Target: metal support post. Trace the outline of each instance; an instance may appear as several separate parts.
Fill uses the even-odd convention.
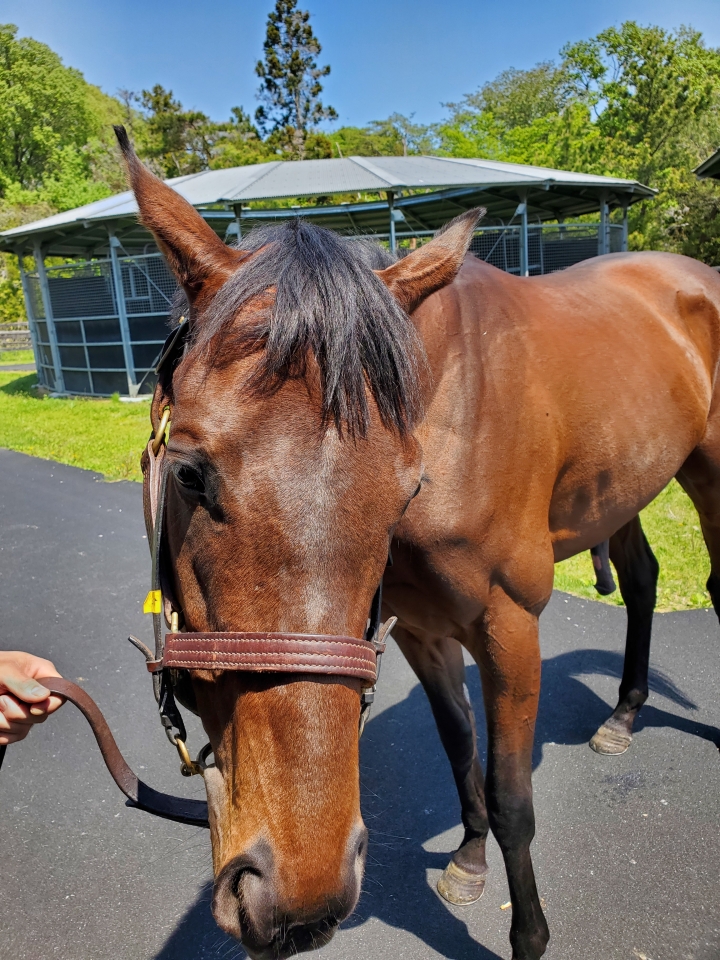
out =
[[[520,276],[526,277],[529,276],[529,258],[528,235],[528,223],[526,194],[516,209],[515,216],[520,216],[520,241],[519,245],[520,263]]]
[[[394,207],[394,195],[393,191],[387,191],[387,197],[389,216],[389,226],[390,250],[393,254],[396,253],[396,239],[395,230]]]
[[[235,206],[234,210],[235,214],[235,221],[237,229],[237,243],[239,247],[242,236],[242,206]]]
[[[34,245],[34,257],[39,280],[52,358],[55,378],[54,393],[66,393],[65,388],[58,345],[47,275],[41,246],[39,242]]]
[[[38,339],[36,321],[34,315],[26,273],[24,268],[22,252],[18,250],[17,257],[29,329],[38,377],[38,381],[44,386],[48,386],[43,381],[43,371]]]
[[[122,279],[122,274],[118,251],[121,245],[119,240],[111,233],[109,233],[110,250],[117,312],[119,321],[128,386],[128,392],[131,397],[138,396],[138,386],[135,374],[134,361]]]
[[[609,240],[609,210],[606,195],[602,193],[600,207],[600,230],[598,240],[598,255],[608,254],[610,249]]]
[[[622,220],[621,250],[621,251],[626,252],[628,251],[628,204],[626,200],[622,206],[623,215]]]

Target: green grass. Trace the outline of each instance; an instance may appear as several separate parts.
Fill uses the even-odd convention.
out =
[[[660,565],[657,608],[660,611],[709,607],[711,602],[704,586],[709,574],[709,559],[700,528],[697,514],[691,502],[674,479],[657,498],[641,514],[643,529]],[[555,587],[574,594],[622,606],[619,590],[607,598],[600,598],[593,587],[595,580],[590,555],[586,552],[557,564],[555,570]]]
[[[0,351],[0,365],[23,364],[34,363],[34,355],[32,349],[26,349],[22,350],[14,350]]]
[[[31,387],[36,383],[36,376],[0,371],[0,446],[98,472],[108,479],[141,480],[139,457],[150,435],[148,403],[127,404],[115,399],[54,399],[39,396]],[[660,564],[658,610],[668,610],[706,607],[710,604],[704,586],[709,573],[709,562],[694,507],[676,482],[672,482],[642,514],[643,527]],[[594,575],[590,556],[587,552],[556,565],[555,585],[558,589],[596,600],[600,599],[594,589]],[[620,595],[616,592],[604,602],[622,606]]]
[[[149,403],[122,403],[116,398],[104,400],[92,399],[57,399],[39,396],[32,388],[37,381],[35,374],[25,375],[0,371],[0,447],[5,447],[38,457],[52,460],[98,472],[110,480],[125,479],[138,481],[142,479],[139,460],[150,434]]]

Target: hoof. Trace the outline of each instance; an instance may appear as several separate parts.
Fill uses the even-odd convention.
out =
[[[480,875],[466,871],[451,860],[438,881],[437,888],[440,895],[448,902],[457,905],[466,905],[477,901],[483,896],[487,872]]]
[[[632,740],[632,736],[624,732],[602,725],[590,741],[589,746],[596,752],[600,754],[611,755],[619,755],[625,753],[628,749]]]

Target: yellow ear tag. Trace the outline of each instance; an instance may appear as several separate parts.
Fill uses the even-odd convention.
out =
[[[143,604],[143,612],[147,614],[160,614],[162,611],[162,599],[160,590],[153,590],[148,593]]]

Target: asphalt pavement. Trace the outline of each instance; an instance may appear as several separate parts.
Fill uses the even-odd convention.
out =
[[[537,831],[532,854],[552,936],[547,958],[564,960],[720,960],[720,632],[714,613],[702,611],[655,615],[650,700],[642,712],[630,751],[622,757],[599,757],[586,744],[614,704],[621,669],[625,611],[556,593],[542,618],[543,685],[536,740],[534,784]],[[207,831],[164,822],[127,807],[103,766],[89,727],[69,704],[24,743],[10,747],[0,776],[0,960],[224,960],[245,954],[216,928],[210,914],[211,864]],[[124,639],[130,631],[148,639],[151,625],[140,611],[150,575],[139,484],[104,482],[94,474],[0,449],[0,645],[46,655],[98,700],[128,761],[148,783],[162,789],[201,797],[202,784],[179,777],[176,759],[161,730],[142,657]],[[322,954],[323,960],[426,960],[493,960],[510,957],[508,893],[498,846],[489,840],[490,877],[482,902],[452,909],[435,892],[435,882],[461,836],[457,798],[425,696],[393,644],[384,660],[380,692],[362,742],[362,805],[371,840],[366,880],[358,909]],[[477,669],[468,666],[468,685],[478,713],[483,709]],[[191,724],[191,743],[200,744],[198,724]]]

